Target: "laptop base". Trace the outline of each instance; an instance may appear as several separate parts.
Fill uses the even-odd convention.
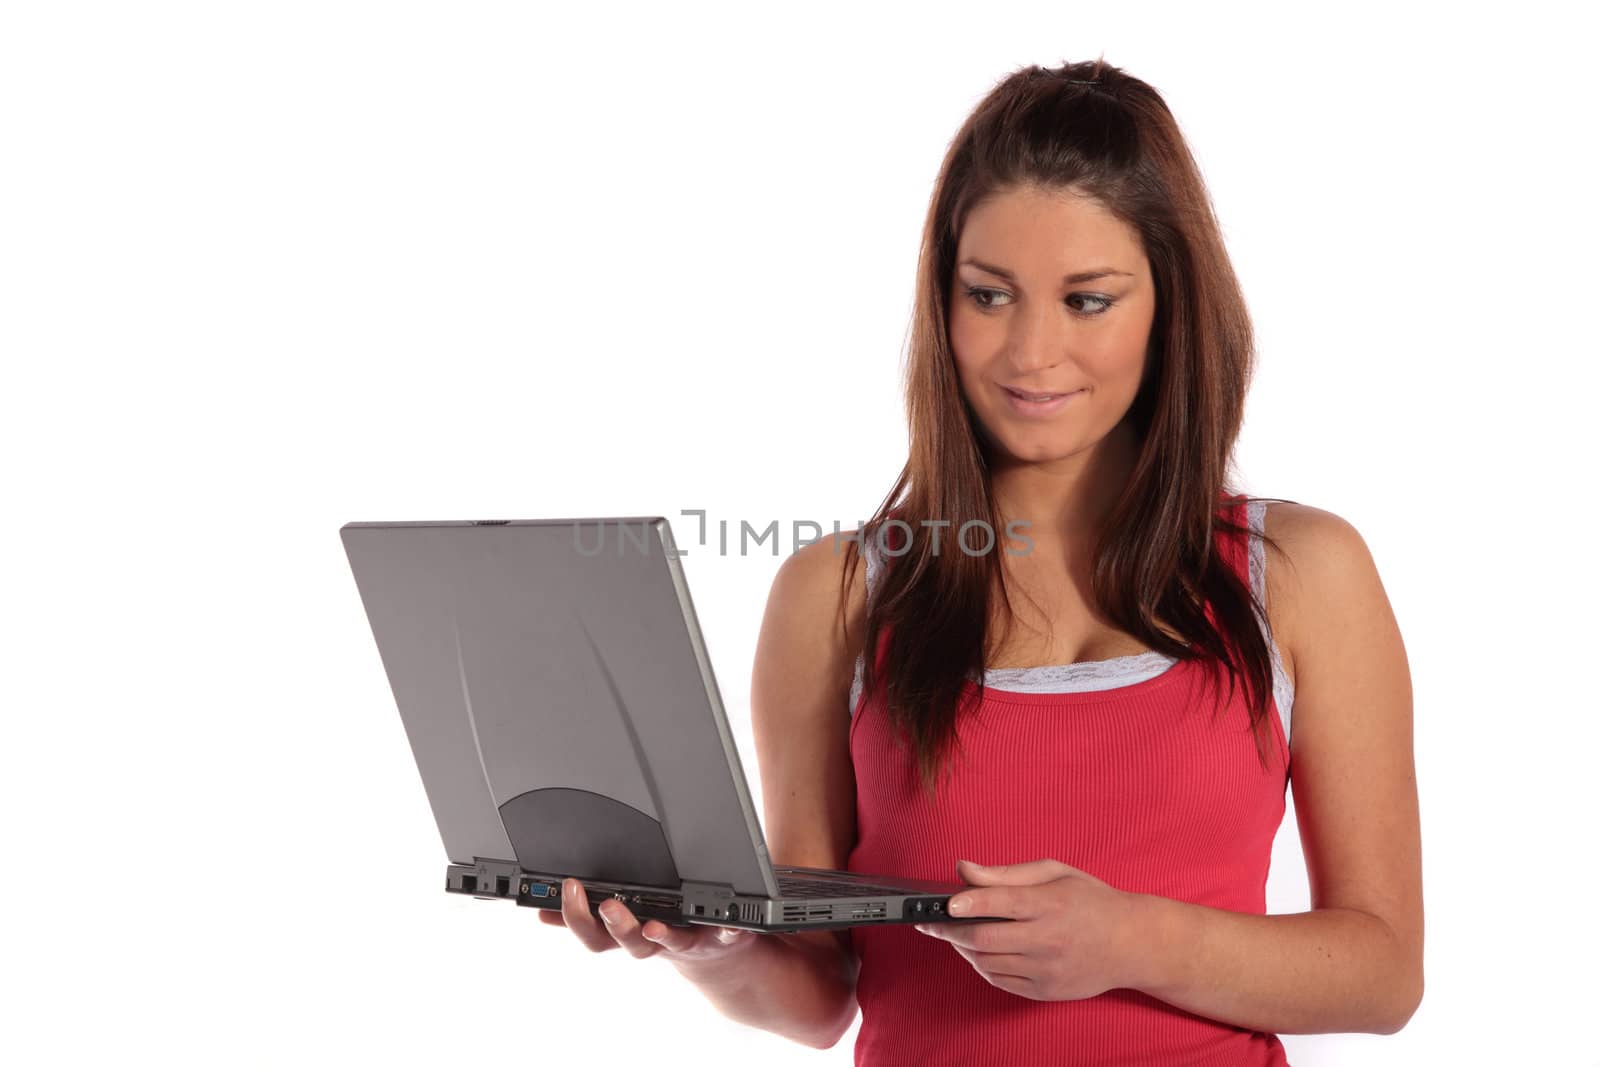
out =
[[[592,914],[598,914],[598,905],[609,898],[621,901],[642,921],[652,918],[671,926],[716,925],[773,933],[845,928],[890,923],[955,923],[1010,921],[996,917],[953,918],[946,911],[950,892],[909,896],[899,889],[876,897],[786,897],[777,900],[736,894],[729,887],[685,881],[681,890],[581,878]],[[563,876],[524,871],[516,863],[478,859],[474,865],[449,864],[445,891],[485,899],[510,899],[518,906],[560,911]],[[850,877],[848,873],[778,866],[773,869],[780,874]]]

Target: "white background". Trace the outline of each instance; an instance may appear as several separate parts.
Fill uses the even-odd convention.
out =
[[[748,671],[776,556],[694,549],[692,508],[737,527],[808,519],[852,528],[878,505],[905,455],[899,376],[920,229],[939,159],[970,107],[1016,66],[1104,56],[1162,91],[1201,161],[1259,332],[1260,362],[1238,458],[1247,491],[1299,500],[1349,518],[1371,546],[1403,629],[1413,674],[1427,900],[1427,997],[1399,1036],[1286,1036],[1295,1065],[1600,1061],[1582,1018],[1597,994],[1593,529],[1589,524],[1595,450],[1593,89],[1577,29],[1540,4],[1500,10],[1326,7],[1320,13],[1101,4],[729,7],[281,2],[5,5],[0,30],[0,432],[4,449],[4,994],[0,1057],[18,1062],[452,1063],[504,1058],[849,1064],[854,1034],[822,1053],[724,1021],[666,963],[590,953],[522,910],[442,893],[445,857],[336,531],[346,520],[668,514],[675,522],[698,612],[753,788],[760,784],[749,728]],[[1304,909],[1308,895],[1291,813],[1275,853],[1270,910]]]

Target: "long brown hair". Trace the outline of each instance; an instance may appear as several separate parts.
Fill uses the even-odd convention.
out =
[[[1254,360],[1252,326],[1200,172],[1167,105],[1153,88],[1102,59],[1048,69],[1030,65],[1007,76],[977,105],[948,148],[925,219],[904,386],[911,450],[894,486],[858,536],[893,543],[893,519],[919,530],[923,521],[945,523],[952,534],[969,521],[986,522],[998,541],[1003,524],[989,482],[988,449],[959,384],[947,331],[947,299],[961,227],[972,208],[986,198],[1020,185],[1073,190],[1096,199],[1139,233],[1158,297],[1144,380],[1128,412],[1141,444],[1133,475],[1099,529],[1093,556],[1090,592],[1105,617],[1159,653],[1204,661],[1211,678],[1226,670],[1229,695],[1242,678],[1258,753],[1267,765],[1271,660],[1255,618],[1262,606],[1219,554],[1218,532],[1252,533],[1218,514],[1223,494],[1232,492],[1230,468]],[[872,590],[858,647],[864,650],[863,692],[882,692],[890,722],[912,742],[923,785],[931,791],[956,736],[957,718],[981,701],[991,590],[998,586],[1011,604],[999,552],[936,551],[930,537],[915,537]],[[843,583],[847,589],[859,558],[859,541],[851,541]],[[960,703],[968,680],[974,683],[971,702]],[[874,654],[882,642],[882,674]],[[1218,625],[1204,615],[1209,601]]]

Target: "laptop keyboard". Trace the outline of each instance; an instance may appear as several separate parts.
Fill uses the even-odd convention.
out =
[[[904,889],[844,881],[834,882],[808,878],[804,879],[778,876],[777,883],[781,896],[808,899],[834,897],[896,896],[907,895]]]

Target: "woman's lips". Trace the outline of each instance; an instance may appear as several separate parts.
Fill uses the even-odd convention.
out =
[[[1055,395],[1051,400],[1030,400],[1023,394],[1006,387],[1001,387],[1011,408],[1019,416],[1035,418],[1050,416],[1061,410],[1075,397],[1081,394],[1082,390],[1076,390],[1068,393]]]

